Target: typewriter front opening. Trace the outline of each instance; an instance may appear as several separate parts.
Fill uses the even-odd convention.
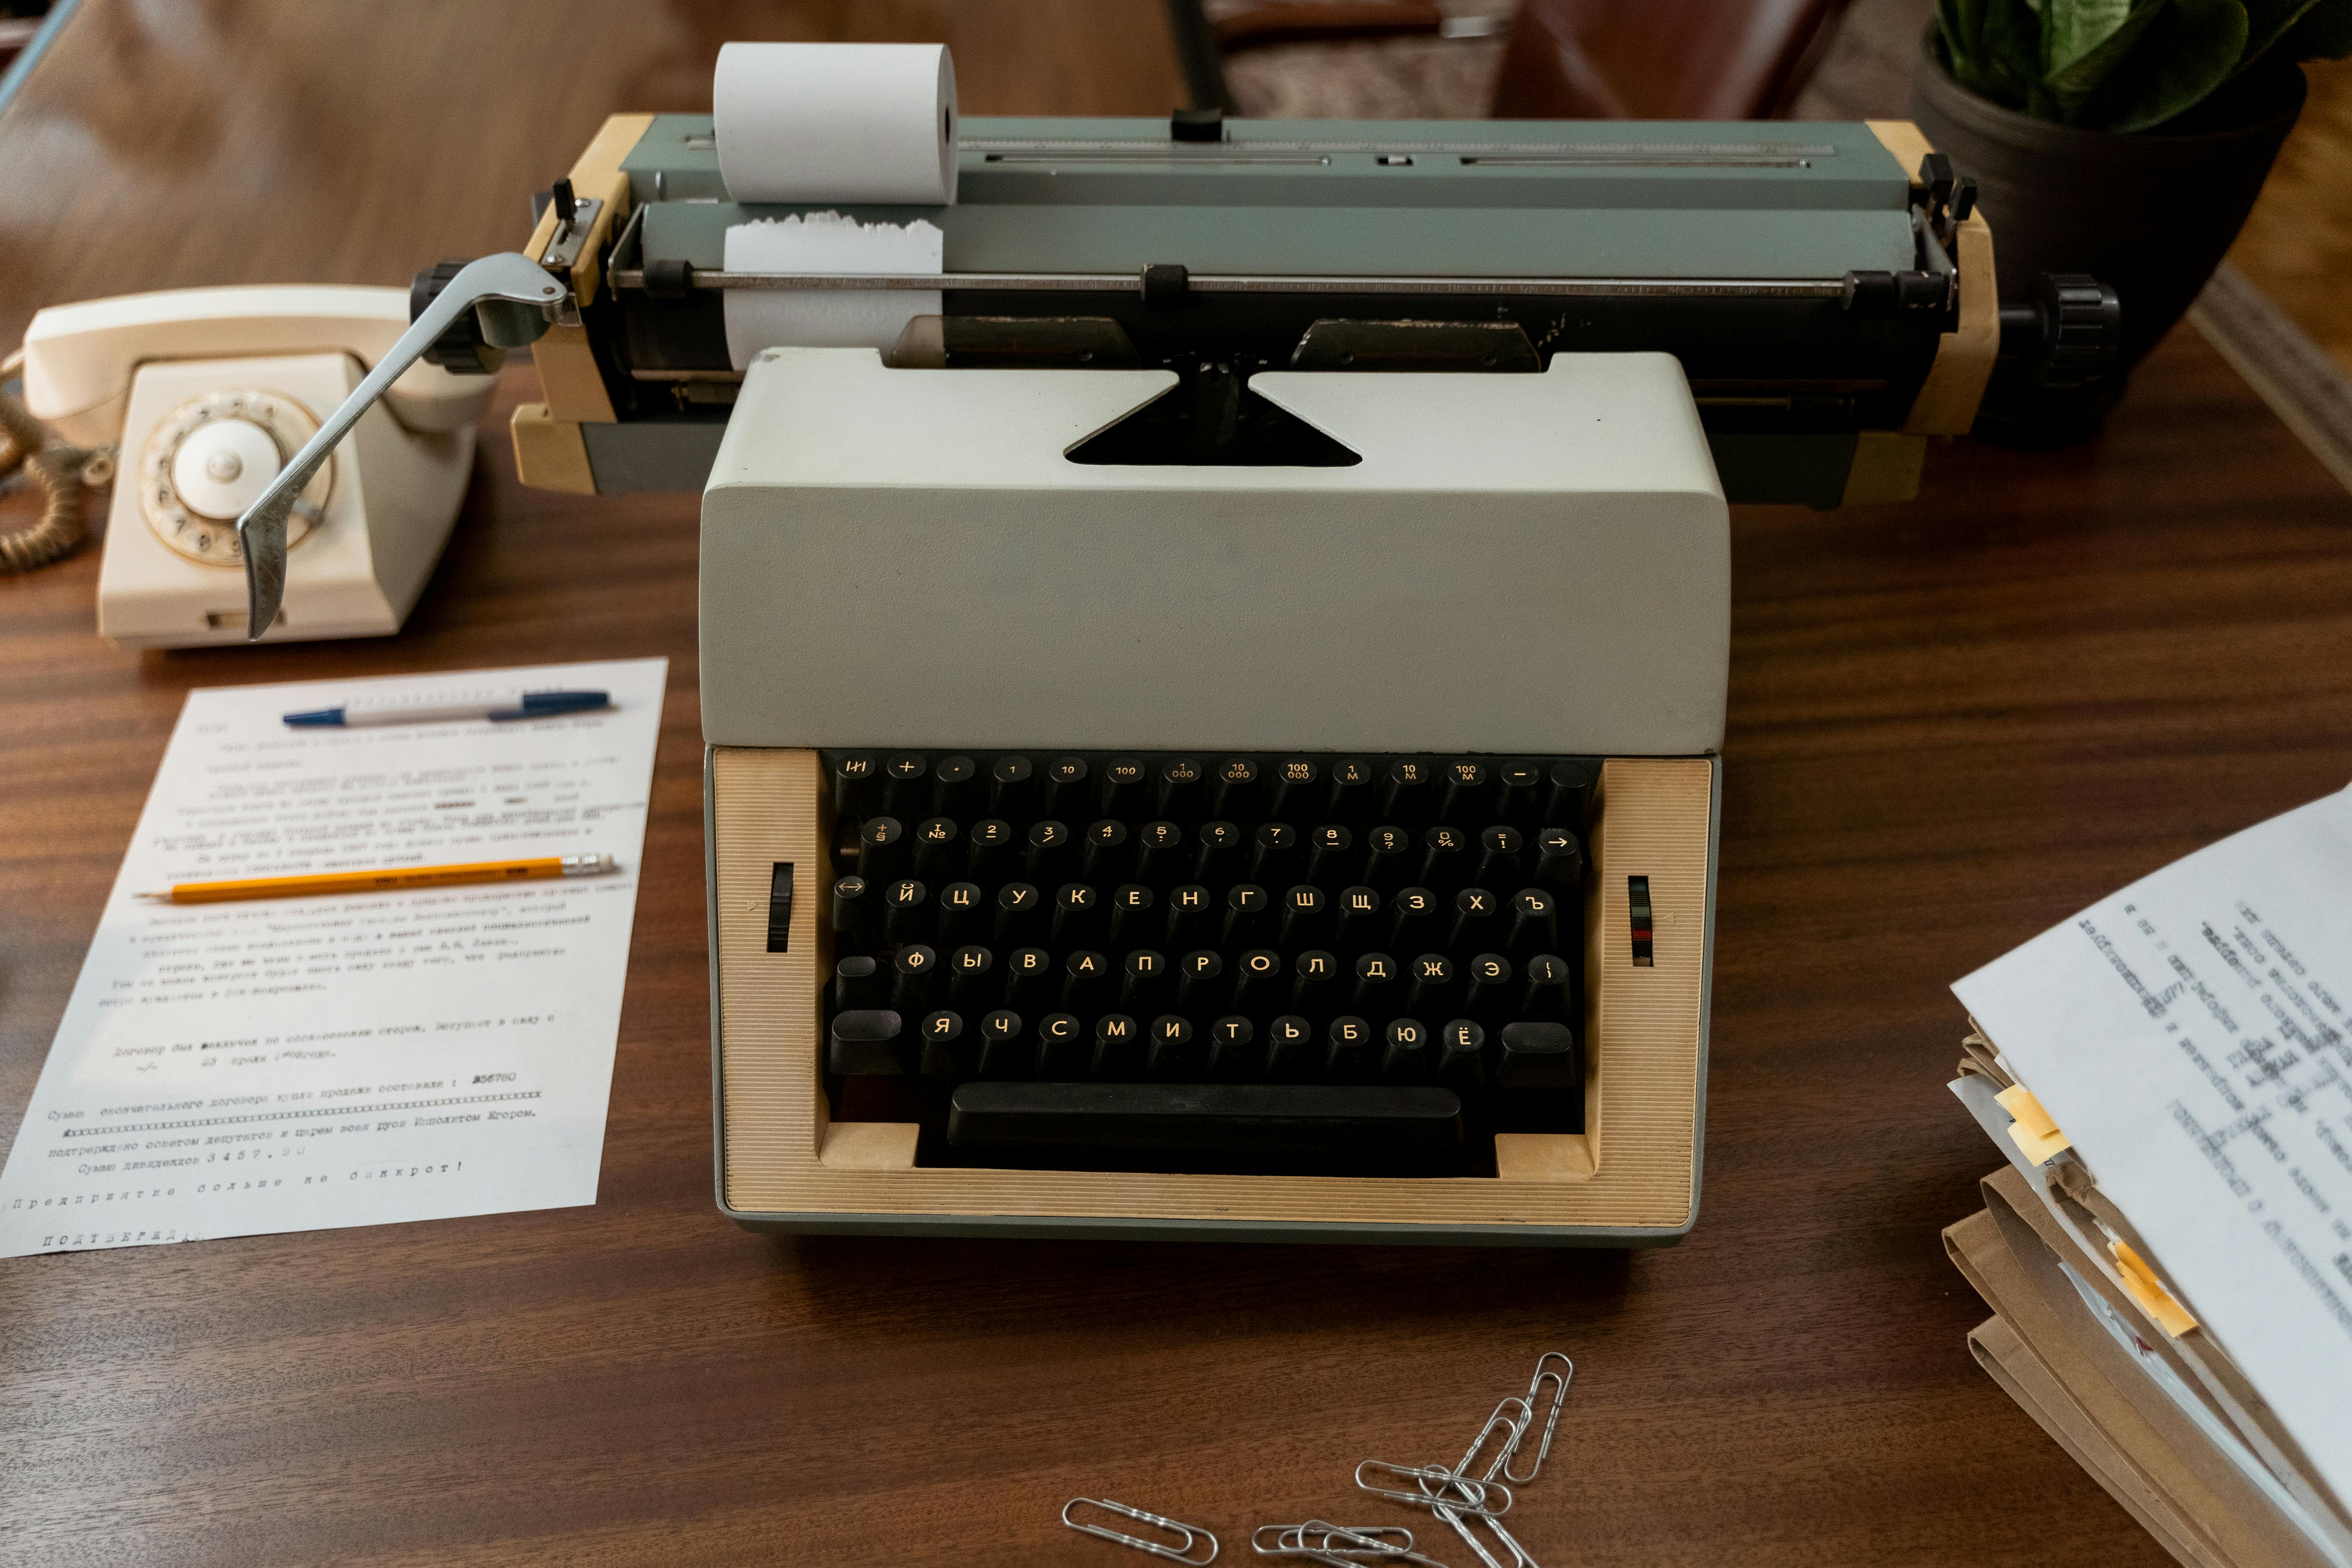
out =
[[[823,1004],[824,1089],[836,1121],[917,1127],[915,1166],[1379,1176],[1496,1176],[1496,1134],[1580,1134],[1584,1130],[1586,828],[1598,759],[1423,755],[827,751],[823,916],[833,943]]]

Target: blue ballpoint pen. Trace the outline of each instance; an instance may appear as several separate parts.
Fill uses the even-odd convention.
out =
[[[555,717],[610,707],[609,694],[604,691],[541,691],[488,696],[464,694],[429,700],[413,699],[378,703],[355,702],[334,708],[284,714],[283,722],[293,727],[357,727],[406,723],[475,721],[503,722]]]

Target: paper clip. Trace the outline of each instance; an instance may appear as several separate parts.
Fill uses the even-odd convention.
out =
[[[1527,1399],[1517,1396],[1507,1396],[1501,1400],[1453,1470],[1454,1477],[1467,1477],[1471,1472],[1475,1459],[1498,1427],[1507,1435],[1480,1479],[1490,1481],[1504,1472],[1533,1419],[1533,1407]],[[1518,1413],[1516,1417],[1507,1414],[1515,1405]]]
[[[1210,1531],[1108,1500],[1079,1497],[1068,1500],[1061,1513],[1062,1521],[1069,1528],[1197,1568],[1212,1563],[1218,1555],[1219,1542]],[[1071,1518],[1071,1510],[1083,1504],[1163,1529],[1181,1538],[1181,1544],[1172,1546],[1147,1540],[1100,1524],[1083,1522]],[[1199,1541],[1206,1541],[1209,1551],[1205,1557],[1192,1556],[1193,1548]]]
[[[1557,1385],[1542,1431],[1539,1447],[1528,1471],[1523,1476],[1513,1471],[1507,1458],[1502,1472],[1507,1480],[1525,1486],[1537,1479],[1549,1452],[1574,1372],[1573,1362],[1561,1352],[1546,1352],[1540,1356],[1525,1397],[1532,1419],[1532,1409],[1540,1397],[1544,1383],[1549,1380]],[[1559,1361],[1564,1371],[1548,1367],[1552,1360]],[[1519,1442],[1524,1442],[1524,1426]],[[1520,1443],[1514,1443],[1515,1451]]]
[[[1397,1526],[1341,1527],[1315,1519],[1300,1525],[1263,1525],[1252,1533],[1252,1551],[1263,1556],[1303,1556],[1343,1568],[1362,1568],[1367,1563],[1397,1560],[1442,1568],[1445,1565],[1413,1551],[1412,1531]],[[1269,1547],[1264,1540],[1271,1531],[1275,1543]]]
[[[1360,1489],[1379,1496],[1421,1507],[1449,1509],[1489,1518],[1509,1511],[1513,1500],[1509,1488],[1498,1481],[1465,1477],[1441,1465],[1416,1467],[1373,1459],[1360,1462],[1354,1476]],[[1459,1497],[1441,1496],[1418,1488],[1412,1491],[1388,1489],[1365,1479],[1367,1468],[1402,1480],[1440,1482],[1444,1489],[1459,1492]],[[1487,1506],[1497,1496],[1500,1506]]]

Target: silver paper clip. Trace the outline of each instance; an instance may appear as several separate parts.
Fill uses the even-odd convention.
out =
[[[1465,1477],[1441,1465],[1410,1466],[1368,1458],[1358,1465],[1354,1478],[1360,1489],[1394,1500],[1422,1507],[1451,1509],[1488,1518],[1509,1511],[1513,1500],[1509,1488],[1498,1481]],[[1416,1490],[1392,1489],[1366,1479],[1366,1470],[1416,1483]],[[1459,1492],[1459,1497],[1435,1495],[1417,1486],[1422,1481],[1438,1481],[1444,1489]],[[1488,1506],[1497,1497],[1500,1506]]]
[[[1507,1480],[1525,1486],[1536,1479],[1549,1453],[1574,1371],[1573,1362],[1561,1352],[1545,1352],[1540,1357],[1524,1399],[1531,1411],[1540,1397],[1547,1379],[1556,1385],[1535,1458],[1525,1475],[1517,1474],[1507,1461],[1502,1473]],[[1523,1427],[1519,1440],[1514,1443],[1514,1451],[1523,1443],[1525,1431]],[[1556,1360],[1561,1368],[1554,1369],[1548,1364]]]
[[[1069,1528],[1171,1560],[1202,1568],[1216,1560],[1220,1543],[1211,1531],[1108,1500],[1079,1497],[1068,1500],[1061,1513],[1062,1521]],[[1181,1544],[1171,1545],[1146,1540],[1101,1524],[1086,1522],[1072,1519],[1071,1510],[1083,1504],[1160,1528],[1181,1538]],[[1207,1542],[1207,1556],[1193,1557],[1193,1547],[1201,1541]]]
[[[1263,1525],[1252,1533],[1252,1551],[1263,1556],[1302,1556],[1344,1568],[1361,1568],[1370,1562],[1403,1561],[1440,1568],[1445,1566],[1412,1550],[1414,1542],[1411,1530],[1394,1526],[1342,1527],[1315,1519],[1298,1525]],[[1274,1545],[1265,1543],[1269,1532],[1274,1536]]]
[[[1533,1419],[1533,1407],[1526,1398],[1508,1395],[1501,1400],[1453,1470],[1456,1477],[1468,1476],[1478,1455],[1499,1427],[1506,1436],[1480,1479],[1490,1481],[1504,1472]],[[1509,1414],[1516,1406],[1517,1415]]]
[[[1473,1512],[1473,1516],[1486,1527],[1511,1554],[1512,1562],[1507,1564],[1494,1556],[1477,1538],[1463,1516],[1457,1505],[1444,1500],[1431,1489],[1431,1478],[1422,1478],[1417,1483],[1431,1498],[1430,1505],[1436,1517],[1450,1526],[1486,1568],[1540,1568],[1493,1513]]]

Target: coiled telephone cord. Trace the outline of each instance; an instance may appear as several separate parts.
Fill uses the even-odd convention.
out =
[[[46,496],[42,519],[30,526],[0,534],[0,573],[26,573],[55,562],[76,550],[87,534],[83,490],[109,484],[113,475],[114,449],[110,447],[88,449],[47,443],[47,432],[16,398],[0,390],[0,482],[21,470]],[[24,357],[20,350],[0,362],[0,383],[15,374]]]

